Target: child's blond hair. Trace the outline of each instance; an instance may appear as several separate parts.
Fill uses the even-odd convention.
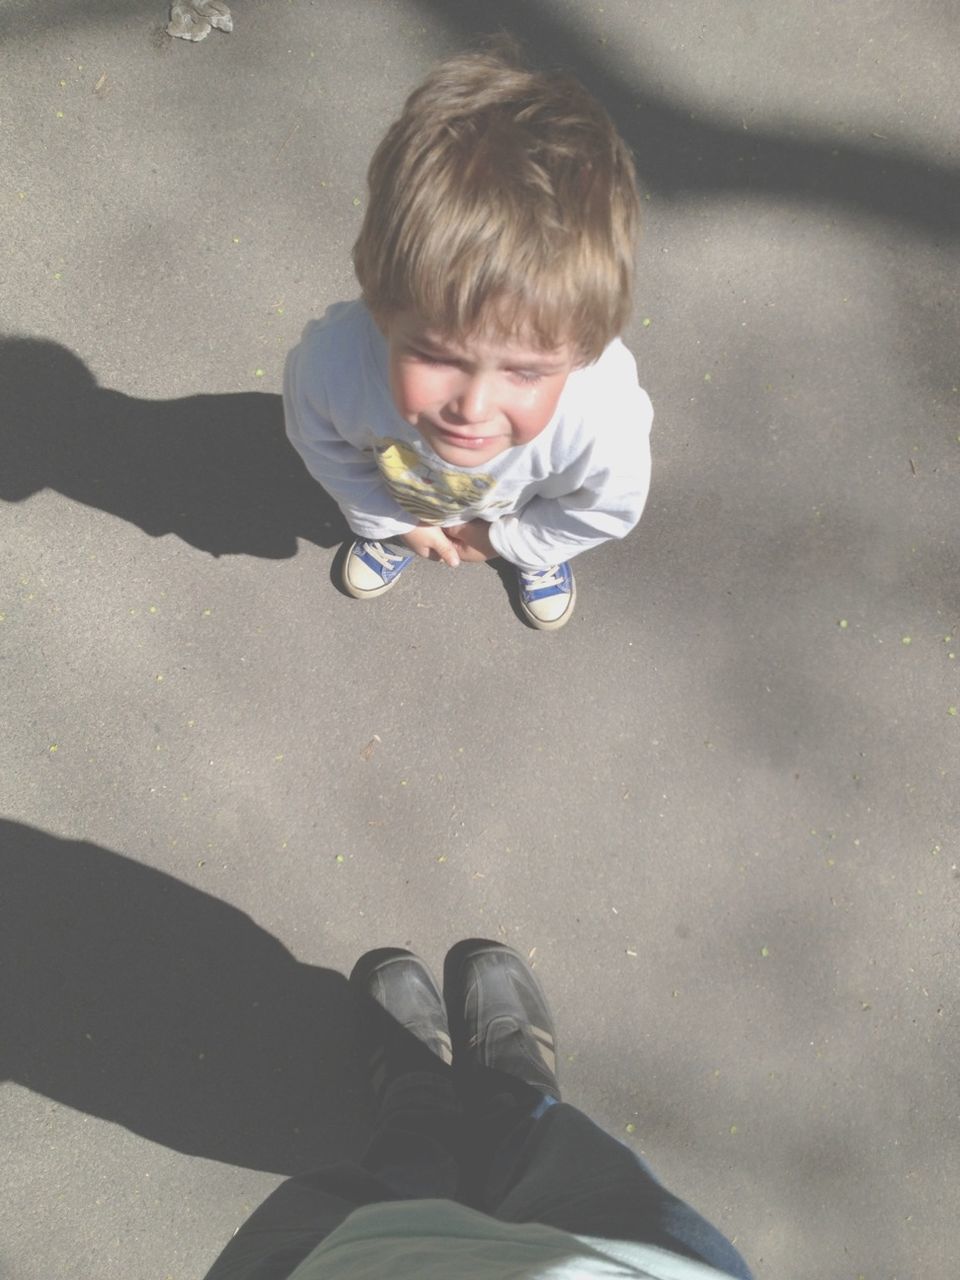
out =
[[[561,74],[530,71],[500,51],[465,54],[442,62],[411,95],[374,154],[368,174],[369,202],[353,258],[365,301],[381,323],[399,311],[412,310],[428,328],[455,340],[480,331],[523,336],[546,350],[570,341],[583,361],[593,361],[621,330],[629,313],[639,204],[631,155],[604,109],[574,78]]]

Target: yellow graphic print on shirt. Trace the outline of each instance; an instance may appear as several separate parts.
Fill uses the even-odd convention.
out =
[[[438,524],[450,517],[471,509],[475,511],[486,505],[486,500],[495,488],[496,482],[492,476],[484,474],[467,474],[457,471],[448,471],[432,465],[407,444],[392,439],[377,442],[375,449],[377,463],[387,488],[396,501],[420,523]]]

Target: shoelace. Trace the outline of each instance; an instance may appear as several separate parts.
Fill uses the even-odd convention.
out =
[[[529,591],[534,591],[549,587],[563,587],[562,579],[559,575],[560,566],[555,565],[539,569],[523,570],[521,574],[524,588]]]
[[[364,553],[375,559],[384,569],[391,570],[404,558],[404,553],[390,553],[381,543],[373,541],[363,543]]]

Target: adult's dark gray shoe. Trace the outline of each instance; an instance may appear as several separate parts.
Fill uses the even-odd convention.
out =
[[[369,1029],[371,1078],[377,1098],[381,1098],[390,1082],[401,1075],[424,1070],[445,1070],[452,1061],[452,1046],[442,994],[436,981],[425,963],[410,951],[399,948],[379,948],[361,956],[350,975],[351,985],[376,1003],[379,1009],[370,1012],[378,1015],[381,1009],[388,1017],[379,1016],[372,1020]]]
[[[527,963],[511,948],[494,940],[472,939],[456,944],[447,955],[444,968],[444,992],[453,1044],[454,1066],[460,1068],[475,1065],[505,1073],[558,1100],[560,1095],[556,1072],[556,1043],[553,1019],[540,984]]]

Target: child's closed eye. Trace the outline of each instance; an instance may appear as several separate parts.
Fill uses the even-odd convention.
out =
[[[454,364],[453,358],[438,353],[430,352],[418,349],[410,349],[408,354],[418,362],[433,366],[440,366]]]

